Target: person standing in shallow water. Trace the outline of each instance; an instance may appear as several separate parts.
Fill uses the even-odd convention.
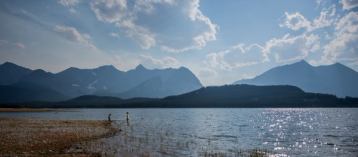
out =
[[[111,122],[111,113],[109,113],[108,116],[108,121]]]
[[[129,112],[126,112],[126,120],[128,126],[129,124]]]

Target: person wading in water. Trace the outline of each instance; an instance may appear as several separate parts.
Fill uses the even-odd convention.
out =
[[[108,116],[108,121],[111,122],[111,113],[109,113]]]
[[[129,112],[126,112],[126,120],[128,127],[129,125]]]

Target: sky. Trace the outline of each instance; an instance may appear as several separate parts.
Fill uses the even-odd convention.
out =
[[[278,0],[272,1],[250,0],[101,0],[0,0],[0,63],[11,62],[34,69],[42,69],[52,72],[58,72],[70,67],[87,68],[93,68],[104,65],[113,65],[120,70],[125,71],[132,69],[141,64],[150,69],[157,68],[177,68],[183,66],[189,68],[205,86],[229,84],[235,81],[256,76],[274,67],[299,61],[303,59],[315,66],[332,64],[339,62],[357,71],[358,67],[358,0]]]

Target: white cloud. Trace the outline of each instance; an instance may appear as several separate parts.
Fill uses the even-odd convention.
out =
[[[320,39],[318,35],[312,34],[304,34],[297,36],[290,36],[290,34],[287,34],[280,38],[274,38],[266,42],[263,52],[266,54],[274,57],[276,62],[289,62],[304,59],[311,53],[316,51],[320,49]]]
[[[202,78],[214,77],[217,76],[217,72],[215,70],[208,68],[201,68],[199,72],[199,77]]]
[[[325,63],[332,63],[340,60],[344,60],[348,58],[358,58],[358,13],[356,12],[349,12],[349,13],[342,17],[337,23],[335,27],[335,30],[334,37],[326,46],[325,45],[323,50],[324,55],[322,58],[322,62]]]
[[[219,52],[210,53],[206,56],[206,60],[203,63],[210,67],[217,69],[230,71],[234,69],[239,68],[255,65],[264,62],[268,61],[268,57],[267,56],[263,51],[263,47],[257,44],[247,45],[241,44],[239,44]]]
[[[134,12],[142,12],[151,13],[155,10],[155,6],[153,5],[159,4],[163,4],[174,5],[176,2],[176,0],[136,0],[134,6]]]
[[[302,14],[298,13],[298,12],[290,14],[287,12],[285,12],[285,20],[281,25],[280,23],[280,27],[286,27],[293,30],[308,29],[312,28],[311,27],[311,22],[305,18]]]
[[[285,12],[285,18],[283,22],[278,26],[282,27],[286,27],[292,30],[297,31],[302,29],[308,32],[314,31],[321,28],[328,27],[333,25],[337,19],[335,15],[336,15],[336,7],[337,6],[333,5],[329,7],[324,9],[320,12],[320,16],[317,17],[311,21],[309,20],[300,13],[299,12],[291,13]]]
[[[181,48],[175,48],[168,46],[162,45],[161,47],[161,51],[162,50],[166,52],[178,53],[187,51],[198,48],[194,46],[190,46]]]
[[[69,8],[69,12],[75,14],[73,13],[77,13],[76,9],[73,8],[78,5],[80,2],[80,0],[58,0],[57,2],[63,6]]]
[[[58,0],[58,3],[66,7],[70,7],[68,8],[73,7],[80,3],[80,0]]]
[[[218,29],[218,25],[213,23],[209,17],[205,16],[199,8],[200,6],[200,0],[191,0],[193,1],[189,1],[187,14],[190,20],[194,22],[197,22],[205,24],[207,28],[208,29],[204,31],[197,35],[192,38],[193,42],[193,45],[191,45],[184,47],[180,48],[176,48],[164,45],[162,46],[162,50],[165,51],[179,53],[177,52],[182,52],[194,49],[200,49],[206,46],[207,42],[214,41],[216,40],[216,36]]]
[[[109,36],[116,38],[119,38],[119,34],[114,32],[110,32],[112,33],[109,33]]]
[[[127,20],[125,21],[120,22],[122,23],[117,23],[116,25],[121,28],[125,28],[126,30],[127,36],[133,39],[138,42],[142,49],[148,49],[155,46],[156,44],[155,34],[150,31],[146,28],[139,25],[137,25],[131,20]]]
[[[202,22],[206,24],[209,30],[202,33],[195,37],[194,38],[195,43],[198,48],[200,48],[205,47],[207,42],[210,41],[216,40],[217,26],[216,24],[212,23],[212,22],[208,17],[203,14],[199,8],[201,6],[199,5],[200,1],[198,0],[193,0],[189,5],[189,16],[192,21],[198,21]]]
[[[297,36],[291,36],[289,33],[280,38],[273,38],[268,41],[262,46],[258,44],[245,45],[240,43],[225,50],[213,53],[209,53],[206,57],[204,64],[211,68],[229,71],[241,68],[255,65],[267,62],[272,61],[272,57],[277,63],[283,63],[295,61],[306,58],[309,54],[313,52],[317,52],[320,48],[320,39],[318,35],[312,34],[304,34]]]
[[[96,0],[98,1],[93,1],[90,3],[92,11],[94,12],[98,20],[102,21],[103,22],[114,23],[122,21],[127,16],[129,16],[127,10],[127,1],[125,0]]]
[[[138,56],[134,56],[133,54],[125,54],[117,52],[116,54],[112,56],[112,57],[115,62],[113,65],[114,65],[119,69],[126,71],[134,68],[139,64],[141,63],[140,57],[139,59]]]
[[[296,32],[291,34],[289,33],[281,37],[275,37],[267,41],[263,45],[253,44],[257,49],[256,56],[260,56],[252,60],[248,59],[244,52],[250,52],[250,49],[247,45],[241,44],[236,45],[222,51],[208,54],[204,63],[213,70],[234,70],[239,71],[243,67],[252,66],[269,61],[275,61],[269,64],[284,64],[304,59],[317,65],[322,64],[329,64],[335,62],[343,62],[349,65],[357,65],[358,55],[358,13],[352,11],[342,16],[336,12],[337,7],[334,5],[329,6],[331,7],[323,8],[318,16],[310,20],[299,13],[290,14],[286,12],[284,22],[279,25],[282,27],[286,27]],[[295,35],[300,32],[300,34]]]
[[[0,40],[0,48],[14,48],[25,49],[26,47],[23,43],[19,42],[12,42],[5,40]]]
[[[207,42],[211,41],[216,40],[216,35],[218,26],[211,21],[208,17],[203,14],[199,8],[199,0],[189,1],[180,1],[181,5],[177,5],[179,1],[171,0],[136,0],[130,3],[125,0],[100,0],[96,1],[92,1],[90,5],[92,10],[95,14],[98,20],[107,23],[113,24],[125,32],[127,36],[135,41],[144,49],[148,49],[153,47],[158,44],[157,40],[157,32],[153,32],[150,26],[145,26],[137,21],[140,16],[153,13],[156,9],[157,5],[165,5],[178,7],[175,9],[185,10],[185,15],[192,23],[190,24],[198,24],[205,25],[207,29],[191,37],[192,43],[191,45],[181,46],[175,47],[166,45],[165,43],[160,43],[160,46],[163,51],[174,52],[182,52],[194,49],[200,49],[206,46]],[[178,11],[177,14],[181,14],[181,11]]]
[[[317,6],[321,6],[323,1],[324,0],[316,0]]]
[[[348,10],[358,7],[358,0],[341,0],[341,2],[343,9]]]
[[[141,62],[146,65],[150,67],[163,68],[174,67],[178,67],[180,64],[180,62],[176,59],[172,57],[167,56],[162,58],[155,58],[149,55],[140,55],[141,59]]]
[[[17,42],[16,44],[15,42],[15,46],[19,48],[24,49],[25,47],[26,46],[22,43]]]
[[[312,24],[311,29],[312,30],[314,30],[331,26],[335,23],[337,19],[336,16],[336,7],[337,6],[333,5],[329,7],[325,9],[324,9],[320,12],[320,16],[316,17],[311,23]]]
[[[349,11],[346,14],[340,15],[336,13],[336,5],[331,5],[330,7],[322,9],[319,16],[311,21],[306,19],[304,16],[299,13],[295,13],[291,14],[285,13],[286,18],[280,26],[288,28],[295,31],[303,29],[303,33],[295,38],[289,37],[292,39],[286,38],[287,42],[295,40],[295,44],[288,44],[284,42],[281,49],[291,53],[296,51],[299,52],[299,47],[303,48],[301,51],[301,55],[296,55],[296,57],[288,57],[282,61],[291,61],[308,57],[310,52],[316,51],[319,52],[313,60],[312,58],[310,62],[316,65],[323,64],[331,64],[335,62],[344,62],[348,64],[355,62],[358,57],[358,13],[350,10],[358,6],[358,0],[341,0],[342,9]],[[277,53],[279,54],[274,54],[277,61],[282,60],[283,53]],[[315,30],[321,37],[316,35],[309,38]],[[314,42],[305,42],[310,40]],[[329,28],[326,30],[322,28]],[[298,46],[303,45],[305,46]]]
[[[56,25],[54,29],[54,31],[59,33],[65,38],[69,40],[83,45],[89,47],[93,49],[96,49],[96,47],[92,44],[90,35],[84,33],[80,33],[76,28],[67,26],[57,25]]]
[[[125,29],[127,36],[133,39],[138,42],[143,49],[148,49],[152,47],[156,44],[155,36],[150,30],[135,23],[136,16],[135,12],[133,12],[128,8],[126,0],[100,0],[96,1],[92,1],[90,5],[92,10],[95,14],[98,20],[103,21],[101,22],[111,23],[120,28]]]

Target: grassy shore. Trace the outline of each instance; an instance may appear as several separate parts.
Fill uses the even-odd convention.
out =
[[[74,154],[66,151],[75,144],[79,144],[83,142],[111,136],[120,130],[113,126],[110,122],[98,120],[49,120],[27,119],[20,119],[0,118],[0,156],[96,156],[96,154],[90,154],[85,152],[79,151]]]

